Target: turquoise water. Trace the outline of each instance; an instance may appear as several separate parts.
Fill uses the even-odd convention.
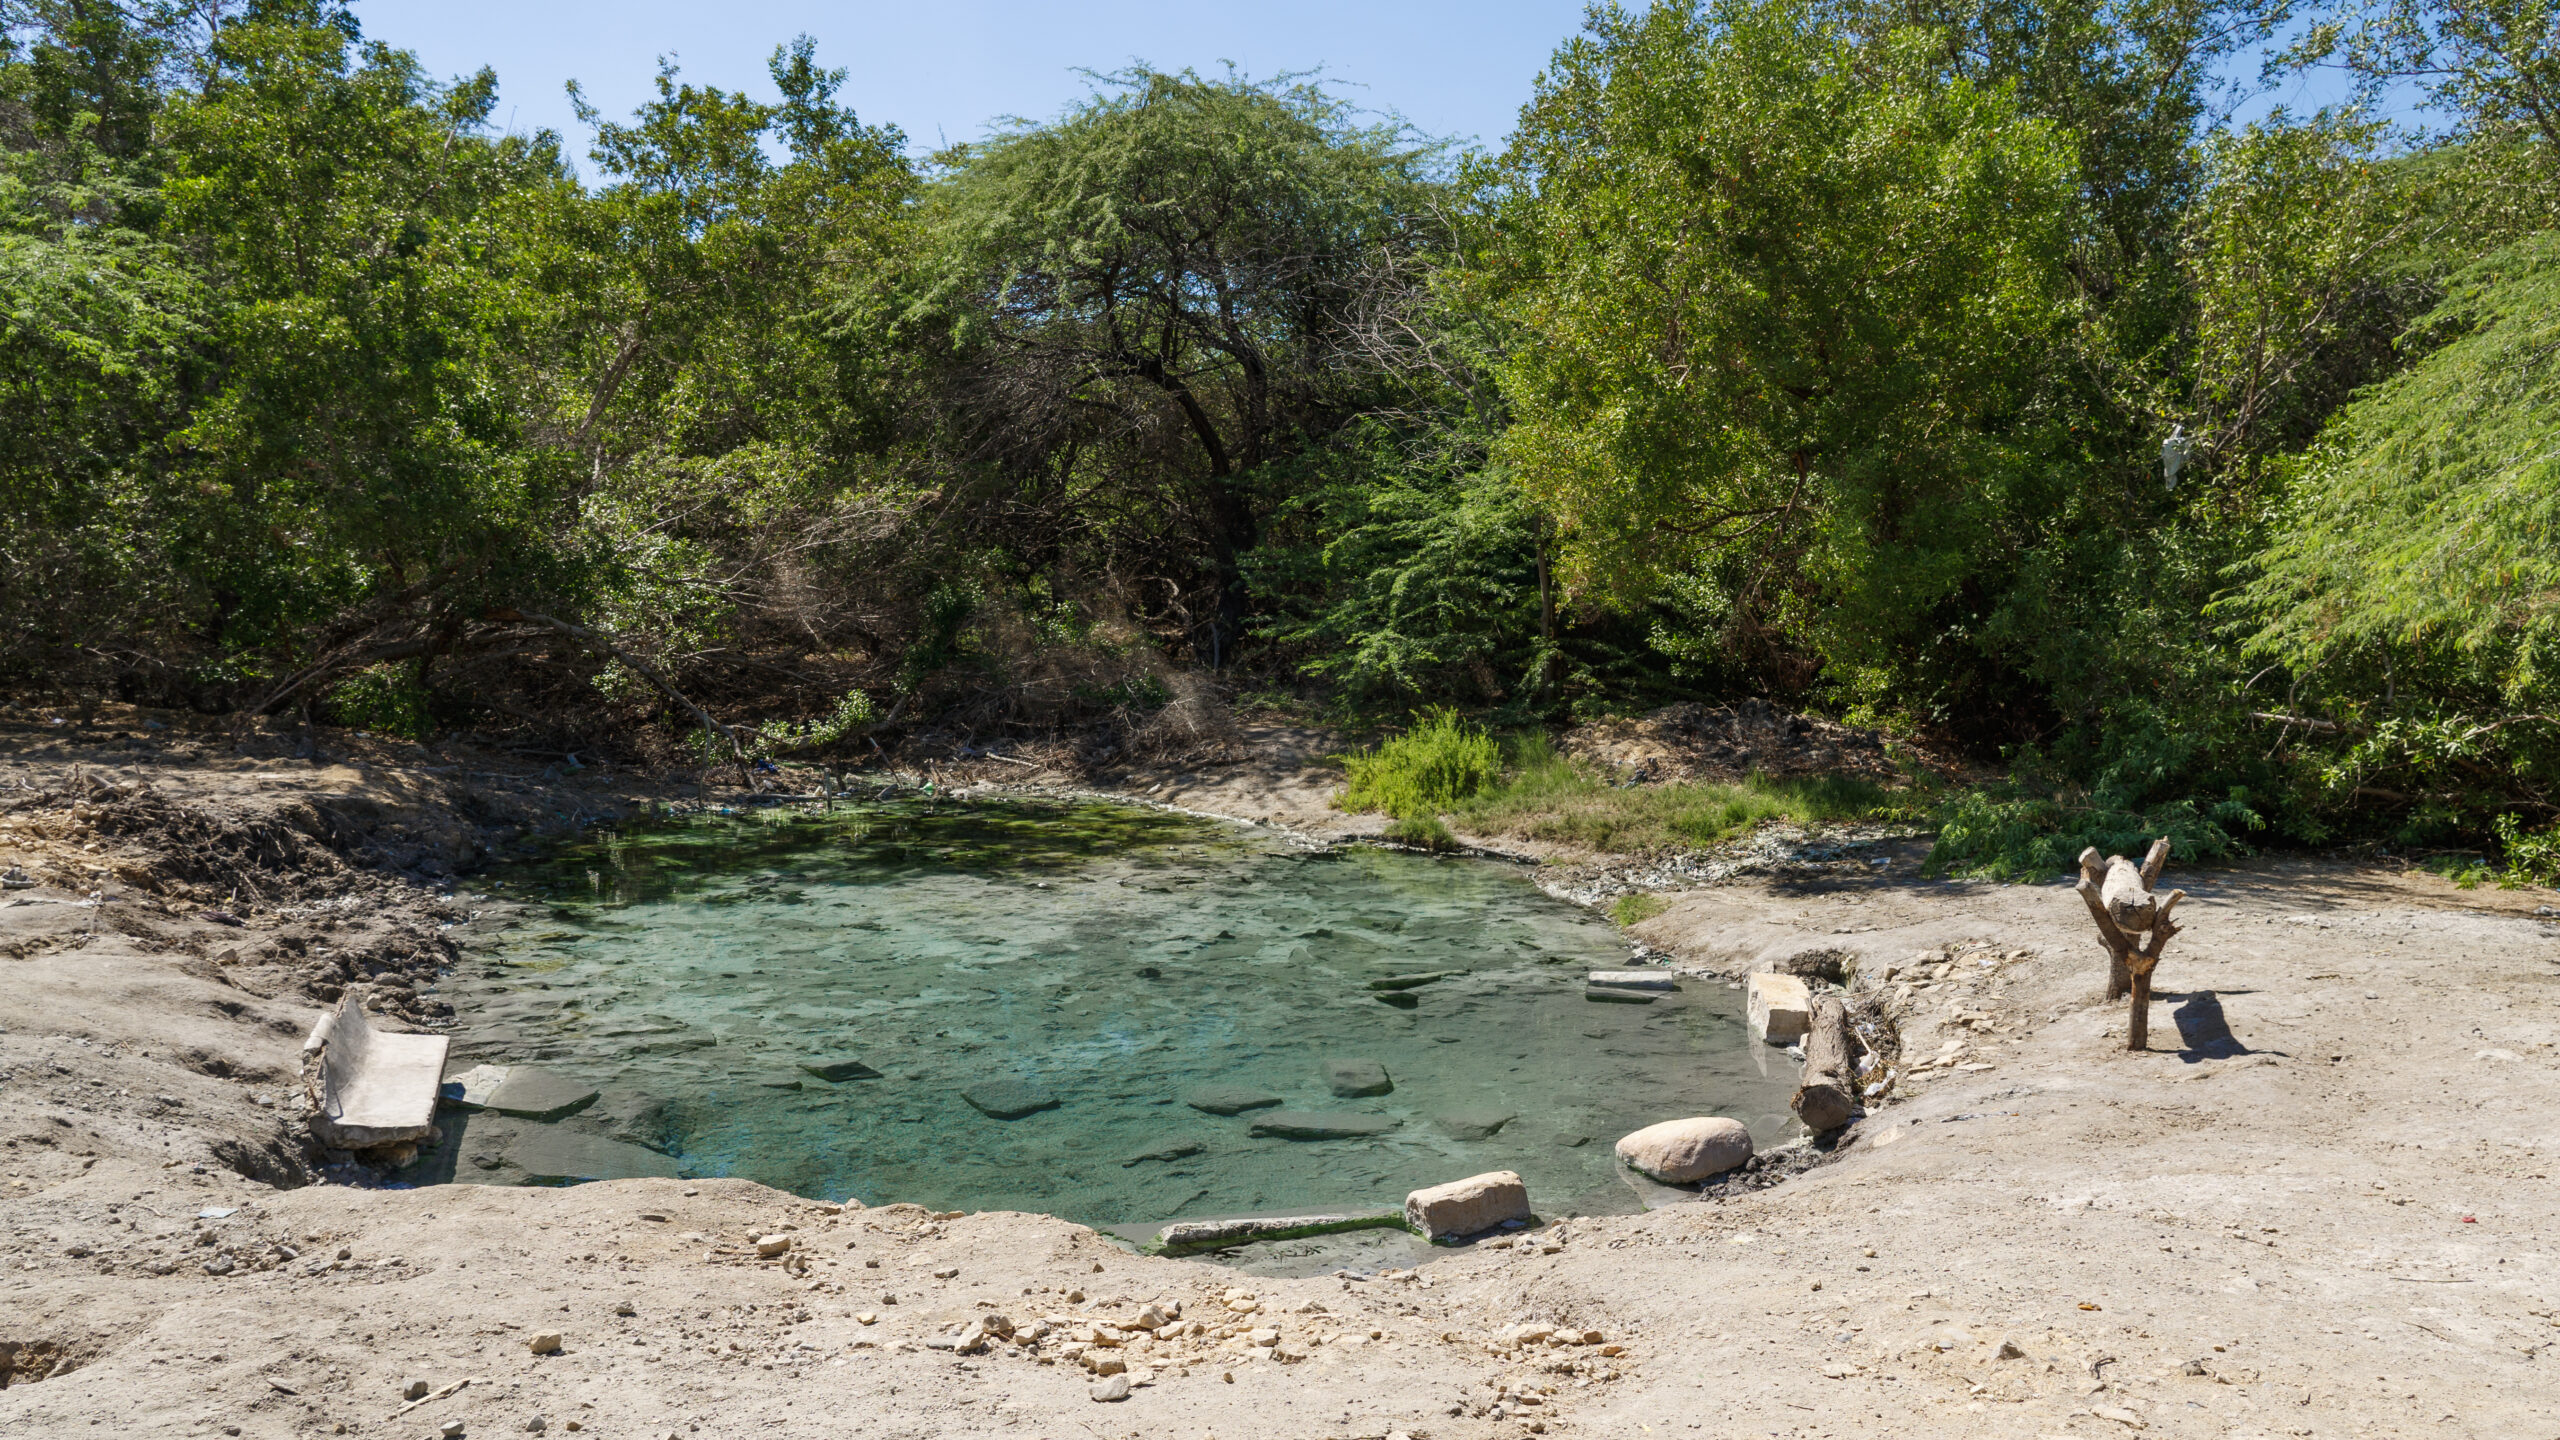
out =
[[[1790,1134],[1788,1066],[1752,1052],[1736,992],[1710,981],[1648,1006],[1586,1000],[1584,972],[1627,965],[1629,949],[1607,922],[1540,892],[1515,866],[1369,850],[1307,853],[1262,832],[1127,805],[942,801],[692,820],[605,837],[501,876],[500,893],[529,904],[530,920],[473,953],[444,987],[457,1009],[456,1062],[534,1063],[598,1086],[604,1099],[566,1122],[660,1149],[692,1176],[742,1176],[818,1198],[1042,1211],[1100,1225],[1399,1201],[1407,1189],[1501,1167],[1522,1172],[1542,1213],[1628,1208],[1610,1142],[1639,1125],[1683,1115],[1731,1114],[1766,1144]],[[1287,1111],[1363,1116],[1388,1128],[1371,1138],[1296,1141],[1251,1133],[1272,1110],[1210,1115],[1182,1102],[1209,1084],[1279,1096]],[[1373,1097],[1333,1094],[1327,1061],[1375,1060],[1394,1087]],[[984,1114],[963,1092],[1008,1109],[995,1081],[1055,1106],[1011,1120]],[[854,1060],[877,1076],[825,1082],[801,1065]],[[1370,990],[1372,979],[1454,972],[1401,993]]]

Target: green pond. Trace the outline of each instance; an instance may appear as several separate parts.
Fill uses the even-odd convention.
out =
[[[1747,1041],[1737,990],[1699,979],[1649,1005],[1588,999],[1585,972],[1629,965],[1629,947],[1606,921],[1542,893],[1517,866],[1356,848],[1315,853],[1258,830],[1135,806],[1100,803],[941,800],[701,817],[601,835],[493,877],[522,922],[479,944],[443,988],[457,1010],[454,1071],[479,1062],[534,1064],[600,1090],[598,1102],[556,1126],[649,1146],[690,1176],[741,1176],[817,1198],[1048,1212],[1099,1226],[1398,1202],[1408,1189],[1493,1169],[1519,1170],[1547,1215],[1633,1208],[1611,1154],[1616,1136],[1661,1118],[1717,1113],[1743,1120],[1765,1146],[1791,1134],[1789,1066]],[[459,1117],[446,1171],[457,1180],[521,1181],[504,1148],[540,1126],[481,1115]],[[1255,1134],[1284,1114],[1377,1133],[1328,1140]],[[1219,1115],[1185,1103],[1215,1090],[1281,1103]],[[1371,982],[1438,973],[1441,978],[1393,991]]]

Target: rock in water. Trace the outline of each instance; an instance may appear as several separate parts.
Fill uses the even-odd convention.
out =
[[[834,1060],[802,1062],[800,1068],[816,1078],[832,1083],[856,1079],[881,1079],[881,1073],[858,1060],[847,1058]]]
[[[1464,1141],[1481,1141],[1491,1138],[1515,1117],[1512,1113],[1496,1110],[1457,1111],[1434,1117],[1433,1125],[1452,1138]]]
[[[1239,1086],[1211,1085],[1198,1088],[1184,1096],[1183,1103],[1191,1108],[1216,1115],[1231,1116],[1245,1111],[1277,1106],[1283,1103],[1282,1097]]]
[[[1122,1162],[1123,1168],[1131,1168],[1141,1163],[1153,1161],[1169,1162],[1200,1154],[1205,1148],[1202,1142],[1195,1139],[1181,1139],[1163,1142],[1144,1152],[1132,1156]]]
[[[1429,1239],[1478,1233],[1511,1221],[1526,1221],[1532,1217],[1523,1177],[1514,1172],[1496,1171],[1410,1192],[1404,1203],[1405,1224]]]
[[[557,1119],[582,1109],[599,1097],[596,1089],[555,1073],[529,1066],[509,1066],[503,1080],[489,1093],[485,1108],[504,1115],[537,1120]]]
[[[1323,1140],[1372,1137],[1393,1128],[1395,1121],[1386,1117],[1351,1114],[1329,1114],[1287,1111],[1275,1111],[1254,1120],[1250,1134],[1298,1140]]]
[[[1752,1036],[1767,1043],[1783,1045],[1802,1038],[1810,1030],[1811,1004],[1810,991],[1805,981],[1794,976],[1755,972],[1747,979],[1747,1016]]]
[[[440,1098],[468,1110],[486,1109],[491,1096],[508,1077],[509,1067],[483,1064],[444,1080],[439,1091]]]
[[[1000,1077],[977,1083],[963,1089],[962,1098],[975,1108],[992,1118],[1012,1120],[1055,1107],[1060,1103],[1057,1098],[1035,1085],[1019,1079]]]
[[[1327,1058],[1322,1065],[1323,1074],[1333,1094],[1345,1098],[1374,1096],[1388,1094],[1393,1090],[1393,1084],[1383,1064],[1374,1060],[1355,1058]]]
[[[1367,982],[1367,988],[1373,991],[1400,991],[1412,989],[1465,973],[1461,971],[1440,971],[1380,978]]]
[[[1749,1130],[1738,1121],[1721,1117],[1696,1117],[1657,1123],[1623,1137],[1616,1143],[1616,1155],[1636,1170],[1666,1184],[1689,1184],[1732,1169],[1750,1158],[1754,1150]]]
[[[679,1173],[676,1161],[642,1147],[571,1131],[546,1130],[525,1134],[510,1147],[507,1157],[538,1184],[640,1178],[673,1178]]]

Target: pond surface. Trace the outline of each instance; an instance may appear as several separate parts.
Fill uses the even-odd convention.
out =
[[[455,1070],[479,1061],[532,1063],[600,1088],[603,1100],[563,1122],[651,1146],[695,1176],[741,1176],[817,1198],[1047,1212],[1098,1225],[1399,1202],[1407,1189],[1502,1167],[1521,1171],[1542,1214],[1631,1209],[1610,1150],[1616,1136],[1665,1117],[1730,1114],[1766,1145],[1792,1134],[1789,1066],[1747,1041],[1738,991],[1699,980],[1651,1005],[1587,1000],[1584,973],[1628,965],[1628,947],[1606,921],[1543,894],[1514,866],[1359,849],[1311,854],[1263,832],[1129,805],[945,800],[700,818],[595,838],[500,877],[499,894],[528,904],[530,919],[466,958],[444,989],[457,1011]],[[1282,1111],[1355,1120],[1378,1134],[1332,1140],[1255,1135]],[[1282,1103],[1226,1116],[1186,1104],[1214,1086]],[[458,1151],[503,1143],[507,1126],[474,1116]],[[857,1061],[852,1077],[831,1082],[802,1067]],[[1445,977],[1395,992],[1370,982],[1437,972]],[[456,1178],[506,1180],[509,1168],[493,1162]]]

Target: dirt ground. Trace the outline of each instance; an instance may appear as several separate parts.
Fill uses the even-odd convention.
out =
[[[1914,846],[1868,845],[1834,863],[1678,891],[1637,933],[1704,983],[1825,950],[1900,1017],[1896,1086],[1828,1163],[1774,1188],[1559,1224],[1440,1253],[1417,1269],[1285,1280],[1132,1253],[1050,1217],[825,1207],[742,1181],[645,1180],[554,1190],[456,1186],[390,1192],[314,1182],[290,1088],[301,1039],[333,986],[366,980],[422,1025],[441,1020],[432,980],[467,914],[441,882],[527,834],[696,794],[545,757],[458,756],[329,735],[307,760],[292,736],[249,745],[114,713],[83,724],[0,716],[0,861],[37,881],[0,902],[0,1436],[463,1435],[1184,1437],[1797,1436],[2560,1436],[2553,1148],[2560,1145],[2560,931],[2548,892],[2458,891],[2433,877],[2294,861],[2169,875],[2190,894],[2161,972],[2149,1051],[2129,1054],[2086,914],[2068,888],[1921,881]],[[1235,769],[1132,777],[1157,802],[1341,834],[1347,820],[1323,808],[1325,737],[1280,731]],[[973,1353],[936,1345],[993,1314],[1014,1332]],[[1097,1400],[1092,1365],[1133,1382],[1124,1400]]]

